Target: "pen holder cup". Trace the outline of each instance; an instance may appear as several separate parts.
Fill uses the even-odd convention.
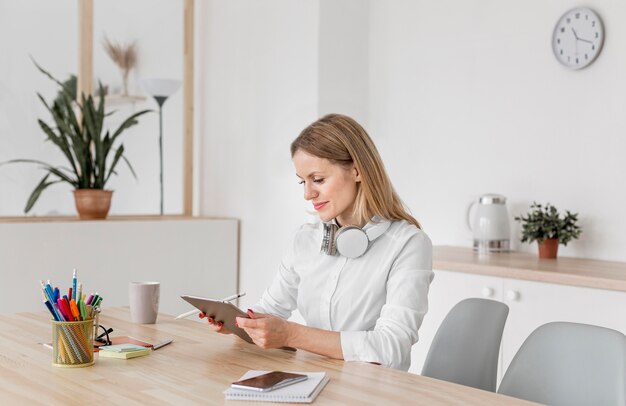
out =
[[[52,321],[52,327],[53,365],[60,367],[84,367],[94,365],[94,319],[89,320],[70,322],[66,322]]]

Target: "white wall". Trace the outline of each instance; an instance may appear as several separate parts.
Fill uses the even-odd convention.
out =
[[[436,244],[471,246],[471,235],[465,228],[465,207],[482,193],[497,192],[509,197],[510,218],[525,211],[533,199],[579,213],[584,231],[580,240],[560,249],[562,255],[626,261],[621,230],[626,227],[626,219],[620,215],[626,195],[621,186],[626,164],[620,155],[625,146],[626,120],[624,113],[626,52],[615,39],[626,36],[618,22],[626,7],[613,1],[597,1],[590,5],[604,18],[607,39],[600,58],[589,68],[574,73],[560,66],[551,53],[550,42],[553,27],[559,16],[573,5],[565,1],[543,2],[482,1],[306,2],[271,1],[208,2],[200,5],[201,102],[198,108],[202,146],[200,213],[241,218],[241,289],[249,291],[244,303],[254,303],[273,276],[295,226],[309,219],[288,155],[288,144],[313,118],[331,111],[347,112],[365,123],[381,152],[397,190]],[[512,221],[514,249],[535,251],[537,247],[518,243],[519,227]]]
[[[21,223],[13,222],[0,222],[0,284],[9,288],[0,297],[0,313],[12,313],[24,311],[44,311],[39,281],[48,279],[65,294],[71,285],[72,269],[78,269],[78,278],[87,294],[98,292],[103,298],[103,308],[129,305],[128,284],[134,281],[160,281],[160,312],[179,315],[192,307],[179,297],[184,294],[220,298],[223,290],[235,291],[237,283],[237,219],[194,219],[81,221],[77,220]]]
[[[364,125],[368,124],[369,101],[369,0],[321,0],[319,8],[319,69],[318,73],[319,81],[318,92],[319,96],[318,111],[319,116],[331,113],[341,112],[354,118]]]
[[[202,135],[200,209],[203,215],[235,217],[241,219],[240,262],[240,290],[248,292],[242,303],[255,303],[276,271],[281,256],[288,245],[291,233],[306,219],[301,187],[298,183],[290,160],[289,145],[303,127],[317,118],[318,20],[318,1],[296,2],[285,0],[260,1],[246,0],[225,2],[215,1],[198,4],[199,46],[199,70],[203,76],[202,99],[197,108],[197,113],[201,118],[198,130]]]
[[[436,244],[469,245],[471,236],[464,227],[466,205],[482,193],[497,192],[508,197],[511,216],[523,213],[532,201],[551,202],[559,208],[579,213],[584,231],[580,240],[560,249],[562,255],[625,261],[626,219],[623,213],[626,196],[623,186],[626,167],[623,152],[626,148],[626,49],[620,44],[626,35],[626,27],[620,23],[626,12],[626,3],[605,0],[596,0],[585,4],[597,11],[604,21],[606,32],[604,49],[595,63],[582,71],[569,71],[558,64],[550,49],[552,30],[561,14],[576,5],[568,1],[444,1],[373,1],[371,6],[370,59],[370,130],[378,145],[397,189]],[[521,245],[515,237],[513,248],[536,251],[536,246]],[[515,222],[514,232],[518,235],[519,227]]]
[[[39,91],[48,101],[56,95],[58,87],[37,71],[29,56],[62,81],[78,70],[78,14],[76,0],[28,0],[22,1],[0,0],[0,50],[2,54],[0,65],[0,162],[17,158],[35,158],[57,165],[65,164],[61,152],[47,141],[37,122],[37,118],[52,122],[36,95]],[[151,77],[182,78],[182,46],[183,10],[182,1],[154,0],[95,0],[94,8],[94,78],[100,80],[114,93],[120,92],[121,76],[118,69],[105,53],[101,44],[105,34],[115,42],[137,42],[138,66],[130,74],[129,93],[137,95],[145,95],[138,83],[138,79]],[[105,122],[114,130],[128,116],[139,110],[154,109],[155,113],[140,117],[138,125],[126,131],[122,136],[127,156],[139,177],[136,181],[124,163],[119,164],[117,177],[113,176],[106,187],[115,190],[110,214],[150,214],[159,212],[159,195],[158,124],[157,105],[151,97],[142,102],[113,106],[110,110],[118,111]],[[164,105],[164,159],[165,213],[182,213],[182,90],[178,90]],[[20,164],[0,167],[0,216],[21,216],[28,197],[45,173],[33,165]],[[30,214],[35,215],[62,214],[76,214],[69,184],[52,185],[44,192]]]

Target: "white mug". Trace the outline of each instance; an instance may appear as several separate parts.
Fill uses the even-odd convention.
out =
[[[152,324],[156,323],[158,313],[160,290],[160,282],[130,282],[129,287],[129,299],[131,320],[135,323],[146,324]]]

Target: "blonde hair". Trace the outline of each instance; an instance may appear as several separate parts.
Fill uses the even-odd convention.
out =
[[[316,157],[327,159],[333,163],[346,167],[354,165],[361,177],[361,181],[357,185],[358,189],[354,207],[354,217],[362,224],[367,223],[372,217],[376,215],[389,220],[405,220],[421,229],[419,222],[409,214],[403,203],[395,191],[387,174],[384,165],[375,145],[363,127],[350,117],[338,114],[328,114],[306,127],[292,143],[290,148],[292,158],[299,149]]]

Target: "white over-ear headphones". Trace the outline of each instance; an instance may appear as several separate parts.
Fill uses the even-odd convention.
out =
[[[323,222],[323,228],[324,234],[321,249],[320,251],[328,255],[336,255],[337,251],[341,255],[350,258],[357,258],[363,255],[367,250],[371,242],[372,242],[386,232],[392,222],[386,220],[382,220],[375,223],[366,225],[363,229],[359,227],[350,225],[339,228],[334,222]]]

